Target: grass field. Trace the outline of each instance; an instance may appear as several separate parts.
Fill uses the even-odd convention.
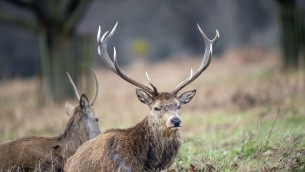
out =
[[[305,69],[299,69],[295,71],[282,72],[278,52],[255,49],[228,51],[221,59],[214,58],[210,66],[202,76],[182,91],[197,88],[197,94],[193,100],[182,108],[182,119],[183,125],[181,132],[184,143],[170,171],[305,171]],[[0,83],[0,141],[3,142],[31,135],[55,136],[62,132],[68,119],[64,109],[63,103],[40,107],[38,103],[39,91],[39,82],[34,78],[26,80],[13,80]],[[135,88],[105,69],[96,69],[100,87],[99,94],[95,107],[95,111],[100,120],[100,127],[103,131],[110,128],[124,128],[134,125],[144,117],[149,111],[148,107],[137,100],[135,93]],[[145,76],[145,70],[149,73],[152,82],[162,91],[169,91],[189,75],[190,68],[196,69],[200,62],[201,58],[182,58],[177,60],[172,59],[150,65],[143,62],[124,68],[125,72],[143,82],[147,82]],[[74,104],[78,102],[74,100],[68,100]]]

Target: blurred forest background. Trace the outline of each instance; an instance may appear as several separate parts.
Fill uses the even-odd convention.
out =
[[[214,38],[216,28],[221,36],[214,47],[212,62],[205,72],[184,90],[197,88],[197,93],[193,100],[181,110],[182,125],[181,132],[184,142],[172,167],[178,171],[305,171],[305,0],[142,0],[20,0],[0,0],[0,143],[30,135],[45,136],[56,136],[63,132],[69,117],[65,113],[64,103],[71,100],[76,107],[78,103],[73,94],[73,89],[66,75],[66,71],[70,73],[80,92],[85,92],[91,100],[95,91],[91,69],[95,69],[99,83],[99,94],[94,109],[102,132],[110,128],[127,128],[139,122],[148,111],[147,107],[139,102],[135,94],[134,87],[118,77],[105,67],[97,53],[96,33],[100,24],[102,33],[110,31],[118,20],[118,27],[108,47],[108,52],[112,57],[114,45],[117,50],[117,58],[125,73],[146,84],[145,70],[149,73],[151,80],[160,91],[169,91],[189,75],[190,68],[196,70],[201,62],[204,51],[204,43],[196,26],[197,22],[209,38]]]
[[[255,1],[233,0],[229,1],[221,0],[210,1],[202,0],[182,0],[152,1],[130,0],[123,1],[101,0],[55,0],[49,1],[27,0],[0,0],[0,80],[7,80],[14,78],[39,76],[41,82],[40,95],[42,101],[47,103],[64,99],[72,95],[64,71],[69,71],[77,83],[88,83],[89,69],[101,64],[97,57],[95,37],[99,24],[104,31],[111,29],[115,22],[119,20],[119,27],[111,46],[115,44],[118,51],[119,60],[120,64],[130,64],[142,58],[151,62],[156,62],[169,58],[178,58],[186,55],[193,56],[202,53],[203,47],[201,38],[198,34],[196,23],[200,24],[204,31],[210,36],[214,35],[216,28],[221,33],[221,37],[214,51],[215,55],[224,53],[233,49],[249,47],[265,50],[282,48],[282,56],[287,59],[287,64],[293,67],[300,61],[299,57],[304,55],[304,29],[304,14],[305,2],[300,0],[259,0]]]

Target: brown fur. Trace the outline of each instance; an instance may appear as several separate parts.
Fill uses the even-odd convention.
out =
[[[168,124],[168,120],[179,115],[179,107],[186,102],[189,102],[196,92],[192,90],[192,94],[186,101],[185,96],[177,97],[170,93],[162,93],[157,96],[152,96],[142,90],[136,90],[140,101],[149,105],[152,112],[140,122],[131,128],[125,129],[112,129],[87,142],[80,147],[75,154],[68,159],[64,170],[69,172],[92,171],[125,171],[129,172],[148,171],[160,171],[168,168],[172,163],[179,150],[181,143],[181,139],[179,131],[179,127],[174,127]],[[154,108],[160,108],[157,113]]]
[[[33,171],[38,169],[44,171],[50,170],[55,171],[62,171],[65,162],[70,156],[74,154],[78,147],[90,139],[90,134],[92,135],[91,137],[100,133],[98,128],[97,121],[91,108],[89,107],[81,108],[79,105],[74,111],[66,126],[64,133],[58,136],[54,137],[26,137],[12,142],[4,143],[0,145],[0,170],[19,171]],[[87,98],[82,94],[82,101],[87,101]],[[92,128],[90,129],[88,126],[90,123]]]

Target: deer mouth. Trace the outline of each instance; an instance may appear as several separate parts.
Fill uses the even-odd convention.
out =
[[[180,125],[178,126],[174,126],[168,127],[173,130],[177,130],[181,128],[183,126]]]

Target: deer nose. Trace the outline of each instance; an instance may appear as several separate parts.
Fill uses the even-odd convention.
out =
[[[179,127],[181,123],[181,122],[180,118],[176,117],[175,117],[171,119],[171,123],[172,123],[174,127]]]

